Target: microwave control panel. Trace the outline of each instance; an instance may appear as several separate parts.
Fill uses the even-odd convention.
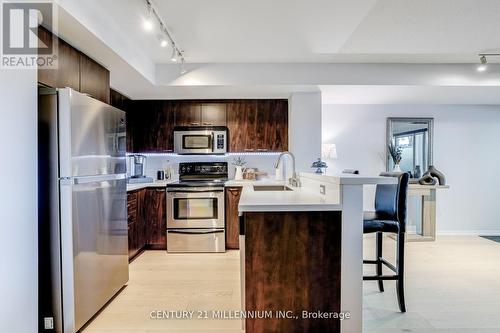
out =
[[[224,142],[225,144],[224,136],[226,135],[222,134],[218,134],[217,137],[217,149],[224,149]]]

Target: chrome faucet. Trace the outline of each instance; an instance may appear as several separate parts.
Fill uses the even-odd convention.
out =
[[[296,187],[300,187],[301,185],[299,177],[297,175],[295,168],[295,157],[292,153],[287,151],[280,154],[274,166],[277,170],[280,164],[282,156],[288,155],[291,157],[292,161],[292,171],[293,169],[292,177],[288,179],[289,185]]]

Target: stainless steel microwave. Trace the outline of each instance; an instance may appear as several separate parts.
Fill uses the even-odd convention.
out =
[[[227,127],[221,126],[202,126],[188,127],[183,126],[174,128],[174,152],[178,154],[223,154],[227,152],[228,138],[228,131]]]

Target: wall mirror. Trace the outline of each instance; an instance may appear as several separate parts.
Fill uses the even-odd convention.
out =
[[[388,118],[387,123],[387,138],[386,142],[387,160],[386,167],[388,172],[394,170],[395,165],[388,148],[391,144],[401,152],[401,160],[399,164],[401,171],[406,172],[410,172],[413,178],[420,178],[423,173],[427,171],[428,167],[433,164],[433,118]]]

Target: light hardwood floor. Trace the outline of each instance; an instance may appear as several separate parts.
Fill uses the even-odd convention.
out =
[[[364,282],[364,332],[379,333],[411,332],[416,333],[500,333],[500,244],[482,238],[469,236],[440,236],[436,242],[407,243],[406,287],[407,313],[403,314],[398,312],[394,281],[385,282],[385,293],[379,293],[375,282]],[[128,285],[86,328],[83,333],[101,333],[218,332],[240,332],[240,320],[175,320],[169,319],[155,320],[149,318],[152,310],[238,310],[240,305],[239,251],[229,251],[224,254],[168,254],[163,251],[146,251],[130,265],[130,280]],[[385,256],[393,260],[395,242],[387,237],[383,239]],[[365,258],[373,257],[374,249],[373,239],[369,236],[365,238]],[[365,271],[370,274],[375,267],[366,264]]]

